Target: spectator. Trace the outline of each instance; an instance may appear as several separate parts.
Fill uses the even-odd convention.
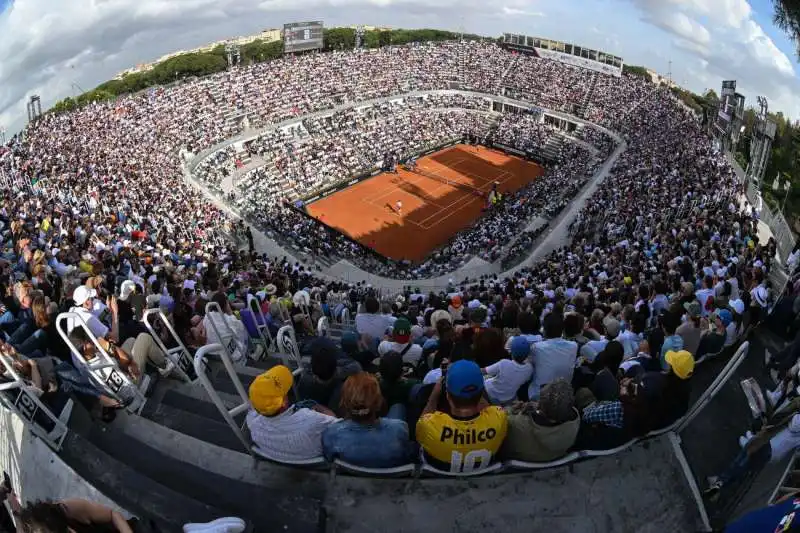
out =
[[[662,369],[667,369],[667,364],[665,360],[665,354],[669,351],[679,351],[684,348],[683,339],[676,333],[679,322],[679,317],[674,313],[669,311],[661,315],[660,319],[661,327],[664,335],[664,339],[660,349],[660,358]]]
[[[501,456],[505,459],[511,459],[532,462],[547,462],[563,457],[575,443],[580,425],[580,416],[574,405],[574,397],[572,385],[560,378],[542,387],[539,402],[520,403],[509,408],[508,425],[508,434],[501,450]]]
[[[539,318],[536,314],[529,312],[523,312],[518,315],[517,322],[517,326],[519,329],[519,335],[527,340],[531,346],[535,343],[542,341],[543,339],[540,332],[540,322]],[[517,336],[510,336],[507,341],[505,347],[507,351],[510,351],[512,342]]]
[[[459,295],[455,295],[450,298],[450,302],[447,310],[451,316],[453,323],[460,323],[463,319],[463,309],[461,297]]]
[[[577,342],[561,338],[564,331],[564,321],[561,315],[554,313],[549,313],[544,320],[544,332],[545,340],[533,345],[530,361],[533,371],[532,380],[528,390],[529,400],[538,400],[541,387],[559,378],[571,382],[573,373],[576,363],[578,347]]]
[[[245,418],[254,446],[271,458],[282,461],[298,461],[311,460],[322,456],[322,435],[326,428],[339,421],[332,411],[319,404],[307,403],[291,405],[288,397],[293,385],[293,375],[287,367],[278,365],[257,377],[249,387],[249,397],[252,407]]]
[[[733,320],[730,311],[724,310],[719,310],[711,314],[710,318],[711,322],[710,330],[708,321],[704,319],[701,324],[702,333],[697,352],[697,359],[699,360],[711,354],[718,354],[724,347],[727,336],[727,328]]]
[[[67,499],[56,502],[50,501],[38,501],[27,505],[17,513],[18,531],[25,533],[35,533],[49,531],[95,531],[102,530],[120,533],[133,533],[134,529],[130,526],[137,520],[127,520],[118,512],[101,504],[79,499]]]
[[[388,414],[384,417],[379,417],[383,407],[383,399],[378,381],[373,375],[364,372],[349,376],[343,385],[341,407],[345,419],[327,427],[322,435],[323,451],[325,456],[329,461],[338,458],[355,465],[371,468],[389,468],[407,464],[410,458],[409,432],[405,419],[405,405],[401,403],[390,406]]]
[[[411,323],[405,318],[400,318],[395,321],[392,331],[391,340],[383,340],[378,347],[378,354],[382,356],[390,352],[394,352],[398,353],[402,356],[404,363],[415,365],[420,361],[423,351],[422,347],[411,342]]]
[[[470,472],[488,467],[504,440],[507,430],[507,416],[501,408],[489,405],[483,395],[484,389],[483,377],[478,365],[471,361],[461,360],[450,365],[446,376],[436,383],[416,427],[416,438],[423,450],[425,460],[432,466],[452,472]],[[442,392],[443,380],[446,384],[446,396],[449,413],[437,410]]]
[[[391,326],[389,317],[380,313],[380,305],[377,299],[373,297],[367,297],[363,304],[364,311],[357,314],[355,319],[356,329],[359,334],[368,336],[376,342],[380,342]]]
[[[408,378],[402,374],[404,370],[402,356],[396,352],[390,352],[380,358],[379,371],[381,394],[385,400],[386,406],[402,405],[407,406],[416,393],[420,385],[420,381],[415,379]]]
[[[362,368],[357,362],[346,355],[329,337],[317,337],[312,340],[308,346],[308,351],[310,355],[310,365],[301,376],[297,389],[300,400],[310,400],[328,407],[335,412],[338,412],[339,402],[342,384],[351,375],[361,372]]]
[[[524,336],[519,336],[514,338],[511,344],[511,359],[503,359],[487,367],[483,368],[482,372],[486,375],[485,384],[486,392],[490,402],[496,405],[504,405],[514,400],[517,396],[517,392],[531,377],[533,370],[528,361],[531,351],[530,344]]]
[[[700,326],[702,311],[699,303],[693,301],[683,305],[686,312],[686,321],[681,324],[676,330],[676,334],[682,338],[684,349],[691,353],[693,356],[696,355],[699,347],[702,333]]]

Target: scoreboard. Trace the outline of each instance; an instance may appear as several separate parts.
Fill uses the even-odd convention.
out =
[[[285,24],[283,32],[284,36],[284,53],[292,53],[318,49],[322,49],[324,45],[323,38],[323,24],[320,20],[310,22],[302,22]]]

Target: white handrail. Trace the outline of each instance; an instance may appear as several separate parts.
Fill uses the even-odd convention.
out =
[[[175,331],[167,317],[163,313],[160,308],[146,310],[143,316],[143,321],[150,334],[168,359],[175,365],[176,371],[183,380],[190,383],[193,381],[190,375],[192,367],[192,359],[191,354]],[[176,344],[176,348],[168,349],[156,331],[151,321],[156,318],[160,318],[164,325]]]
[[[234,365],[226,349],[220,344],[209,344],[199,349],[194,358],[194,366],[198,379],[206,390],[207,393],[231,429],[242,443],[247,452],[252,454],[250,443],[242,430],[237,424],[234,417],[247,412],[251,407],[248,395],[236,372]],[[205,371],[207,356],[218,355],[222,361],[227,372],[242,402],[228,410],[221,398],[214,388]]]
[[[277,337],[277,341],[280,353],[291,356],[295,363],[299,366],[301,366],[301,356],[297,342],[293,326],[289,325],[285,325],[278,330]]]
[[[0,355],[0,361],[7,372],[14,381],[10,383],[3,384],[3,391],[19,390],[18,395],[14,398],[2,395],[8,401],[4,403],[23,420],[32,432],[41,438],[54,450],[59,451],[69,430],[65,422],[53,413],[50,409],[26,383],[13,367],[13,363],[8,356]],[[54,428],[48,431],[36,422],[36,412],[43,412],[54,424]],[[60,413],[68,421],[72,408],[72,398],[68,400]]]
[[[205,314],[209,319],[208,321],[217,338],[220,342],[222,349],[226,351],[228,357],[232,360],[234,354],[238,348],[238,340],[235,331],[231,328],[227,322],[219,304],[213,301],[207,303],[205,309]],[[217,322],[221,322],[223,326],[227,331],[227,336],[230,337],[227,341],[222,341],[227,337],[220,332]],[[213,312],[218,313],[220,317],[219,321],[209,315]],[[244,359],[246,360],[248,353],[247,346],[245,349]]]
[[[119,367],[115,359],[110,356],[100,345],[97,338],[80,315],[74,312],[66,312],[58,315],[56,319],[56,328],[59,334],[71,351],[72,358],[76,365],[85,367],[91,380],[110,396],[127,405],[128,409],[138,414],[146,403],[146,398],[140,389]],[[62,327],[63,320],[76,320],[76,327],[82,327],[87,336],[93,343],[97,351],[96,357],[89,361],[86,360],[80,350],[72,343],[67,332]],[[143,373],[142,377],[141,386],[146,389],[150,377]],[[120,394],[125,388],[133,394],[133,400],[128,402],[129,398]]]
[[[261,338],[265,346],[266,353],[270,353],[274,348],[274,340],[269,330],[266,316],[263,312],[258,298],[251,294],[247,294],[247,306],[253,316],[255,327]]]

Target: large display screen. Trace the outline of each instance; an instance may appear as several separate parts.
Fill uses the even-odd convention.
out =
[[[324,45],[323,34],[323,23],[320,21],[304,22],[284,24],[284,53],[292,53],[318,49],[322,49]]]

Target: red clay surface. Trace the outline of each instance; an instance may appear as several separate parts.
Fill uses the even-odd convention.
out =
[[[383,255],[395,259],[407,259],[417,262],[423,260],[432,251],[443,245],[459,231],[473,224],[481,215],[487,201],[486,197],[494,182],[498,183],[498,190],[504,194],[516,191],[542,174],[544,169],[537,164],[489,148],[464,145],[457,145],[418,159],[417,169],[482,190],[484,195],[445,184],[435,179],[399,168],[397,173],[382,173],[308,205],[307,210],[312,216]],[[403,208],[398,211],[396,204],[400,200]]]

